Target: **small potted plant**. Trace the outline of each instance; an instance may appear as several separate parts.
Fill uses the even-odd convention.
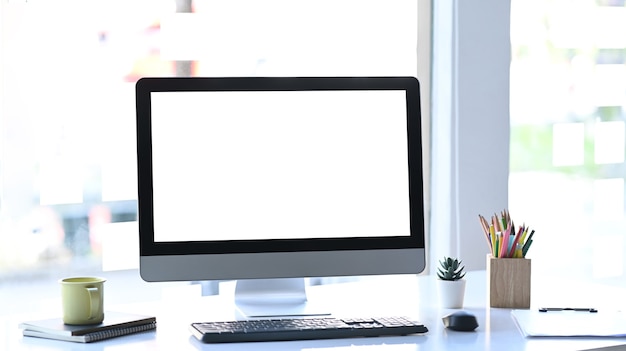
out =
[[[437,270],[439,295],[442,308],[462,308],[463,304],[466,281],[464,278],[465,277],[464,266],[462,265],[462,261],[457,258],[445,257],[439,261],[439,266]]]

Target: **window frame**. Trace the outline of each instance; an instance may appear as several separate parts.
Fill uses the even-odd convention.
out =
[[[432,98],[431,103],[432,139],[431,188],[431,241],[430,252],[433,257],[430,262],[434,267],[442,256],[455,256],[461,258],[468,270],[485,269],[488,250],[478,219],[478,214],[488,214],[506,209],[508,205],[509,147],[510,124],[509,119],[510,53],[510,1],[488,0],[482,1],[433,2]]]

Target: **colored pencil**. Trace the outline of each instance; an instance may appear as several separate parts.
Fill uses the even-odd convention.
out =
[[[480,214],[479,216],[479,220],[483,229],[487,242],[491,250],[492,245],[491,243],[489,227],[485,219]]]
[[[513,241],[511,249],[509,253],[509,257],[514,257],[515,253],[515,252],[518,248],[518,244],[524,231],[524,229],[525,228],[521,227],[518,232],[517,232]]]
[[[535,230],[530,230],[528,226],[524,223],[521,227],[516,230],[515,225],[511,218],[510,213],[505,209],[498,214],[494,212],[489,221],[483,216],[479,214],[479,221],[492,256],[498,258],[525,258],[526,255],[532,243]]]

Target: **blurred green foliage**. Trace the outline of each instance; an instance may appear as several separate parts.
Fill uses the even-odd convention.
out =
[[[553,137],[552,124],[546,124],[544,125],[516,125],[511,127],[510,144],[510,172],[544,171],[555,172],[594,178],[600,176],[603,167],[594,163],[594,143],[593,136],[585,132],[584,143],[584,161],[582,165],[566,166],[554,166],[552,161]]]

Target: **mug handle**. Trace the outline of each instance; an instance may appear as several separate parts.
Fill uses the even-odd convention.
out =
[[[100,292],[98,288],[94,287],[87,287],[86,289],[89,294],[90,306],[90,313],[88,317],[89,321],[90,320],[97,316],[100,306]]]

